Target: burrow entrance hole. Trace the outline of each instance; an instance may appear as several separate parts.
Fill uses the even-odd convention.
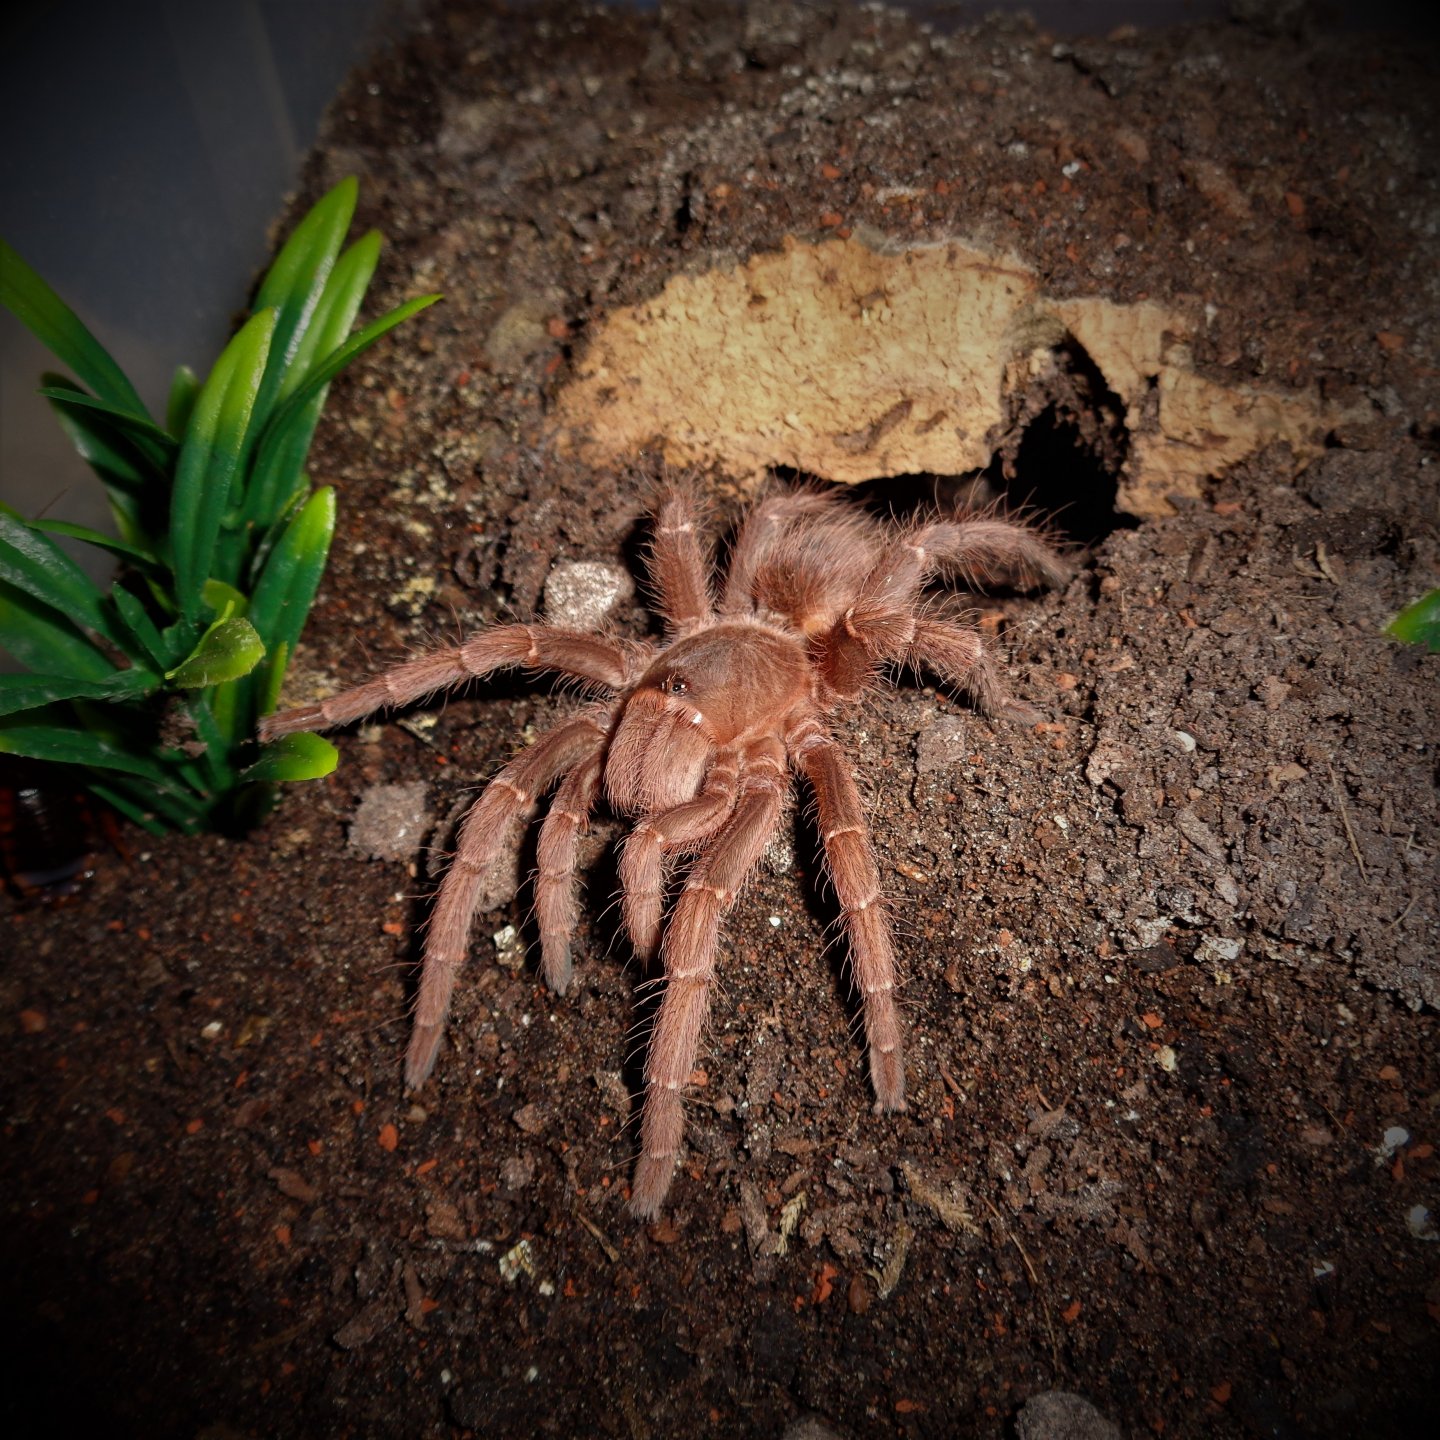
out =
[[[1005,396],[1006,417],[989,463],[982,471],[961,475],[893,475],[853,486],[858,499],[870,508],[899,518],[925,509],[988,508],[1036,520],[1061,539],[1089,549],[1117,530],[1136,528],[1138,518],[1116,508],[1119,483],[1131,447],[1125,406],[1083,347],[1069,337],[1033,357],[1023,384],[1015,385]]]

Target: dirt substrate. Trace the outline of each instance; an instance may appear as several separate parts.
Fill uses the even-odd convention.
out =
[[[531,611],[557,563],[633,564],[653,461],[588,465],[554,440],[550,424],[607,316],[658,295],[667,281],[824,238],[977,244],[1013,255],[1055,296],[1158,303],[1190,318],[1184,364],[1228,392],[1286,394],[1324,417],[1314,450],[1265,445],[1138,518],[1110,512],[1154,407],[1115,408],[1082,365],[1039,371],[995,444],[1018,492],[1055,505],[1088,549],[1064,592],[981,601],[982,620],[1040,725],[988,723],[959,700],[910,683],[837,718],[866,795],[903,949],[909,1113],[875,1117],[817,845],[803,808],[735,910],[671,1207],[649,1228],[625,1215],[637,1081],[637,981],[613,914],[615,822],[594,828],[573,993],[558,1002],[537,981],[525,891],[482,915],[436,1078],[407,1097],[398,1071],[431,862],[372,814],[392,783],[439,825],[508,752],[570,703],[520,679],[493,681],[424,715],[342,737],[342,765],[242,842],[124,839],[79,899],[57,910],[6,903],[3,1259],[9,1435],[94,1427],[149,1436],[778,1435],[807,1416],[838,1436],[1041,1435],[1046,1391],[1077,1392],[1125,1436],[1407,1436],[1434,1429],[1440,1329],[1436,660],[1383,637],[1387,617],[1436,581],[1437,146],[1433,51],[1262,23],[1059,42],[1018,21],[935,34],[892,12],[794,7],[640,15],[446,6],[400,39],[337,100],[296,209],[347,172],[362,175],[361,219],[388,235],[377,306],[435,287],[448,301],[336,385],[312,472],[341,489],[335,557],[293,676],[301,700],[455,629]],[[728,516],[751,478],[710,466],[701,479]],[[862,497],[903,508],[937,485],[908,479]],[[639,601],[622,597],[612,623],[645,634]]]

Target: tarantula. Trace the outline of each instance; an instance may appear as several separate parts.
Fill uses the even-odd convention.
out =
[[[435,1065],[452,991],[464,959],[481,880],[515,820],[552,786],[559,785],[540,832],[535,897],[544,979],[559,994],[570,982],[577,840],[602,793],[616,812],[636,818],[619,861],[624,928],[642,960],[660,953],[665,985],[648,1050],[639,1155],[629,1208],[640,1218],[656,1215],[666,1196],[683,1134],[682,1095],[697,1058],[722,923],[781,820],[793,770],[813,791],[826,865],[840,907],[861,1002],[877,1113],[904,1110],[905,1094],[894,950],[861,798],[826,716],[863,696],[887,665],[921,666],[964,691],[986,713],[1021,717],[976,629],[930,612],[924,588],[940,572],[979,582],[1000,572],[1026,585],[1063,580],[1068,568],[1037,533],[993,516],[957,515],[888,525],[819,490],[781,491],[751,507],[739,526],[717,596],[696,499],[673,486],[660,497],[646,569],[665,635],[657,645],[539,624],[498,625],[452,647],[421,655],[331,699],[262,720],[260,739],[339,726],[508,667],[557,672],[602,695],[519,754],[491,780],[464,820],[430,923],[405,1070],[407,1087],[420,1087]],[[667,869],[678,856],[690,856],[682,889],[664,921]]]

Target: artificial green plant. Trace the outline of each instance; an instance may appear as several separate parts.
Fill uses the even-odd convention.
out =
[[[1426,593],[1404,608],[1386,627],[1386,632],[1404,643],[1423,646],[1432,653],[1440,653],[1440,587]]]
[[[373,230],[342,251],[358,193],[353,177],[336,186],[299,223],[260,285],[251,316],[223,351],[203,385],[183,366],[175,375],[163,424],[152,419],[120,367],[38,274],[0,239],[0,299],[76,376],[45,375],[41,393],[107,490],[119,538],[63,522],[26,518],[0,504],[0,643],[27,671],[0,675],[0,751],[78,769],[93,792],[151,831],[242,830],[265,813],[277,781],[317,778],[333,769],[337,752],[319,735],[296,735],[258,752],[252,739],[258,718],[272,711],[326,562],[335,519],[334,488],[312,489],[304,465],[331,379],[386,332],[440,297],[431,294],[407,302],[350,336],[377,262],[382,238]],[[102,548],[120,559],[119,577],[106,589],[96,585],[54,539],[58,535]]]

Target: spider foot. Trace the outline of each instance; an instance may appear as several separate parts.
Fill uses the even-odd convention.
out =
[[[872,1048],[870,1056],[871,1079],[877,1097],[873,1109],[875,1115],[905,1111],[907,1107],[905,1099],[903,1066],[899,1051],[884,1052]]]
[[[418,1089],[426,1080],[434,1068],[443,1036],[443,1025],[425,1025],[417,1022],[414,1027],[407,1052],[405,1067],[405,1084],[408,1089]]]
[[[676,1160],[682,1144],[684,1118],[679,1089],[652,1080],[646,1094],[641,1127],[641,1153],[636,1166],[629,1205],[630,1213],[640,1219],[649,1219],[658,1214],[670,1187]]]
[[[553,940],[543,946],[542,974],[546,984],[556,996],[565,996],[573,976],[571,949],[567,942]]]
[[[649,1220],[658,1215],[670,1187],[676,1156],[672,1153],[657,1155],[646,1153],[641,1155],[636,1167],[632,1189],[632,1195],[628,1206],[630,1213],[638,1219]]]
[[[1025,702],[1011,698],[997,709],[996,714],[998,718],[1029,726],[1038,723],[1045,718],[1041,711]]]

